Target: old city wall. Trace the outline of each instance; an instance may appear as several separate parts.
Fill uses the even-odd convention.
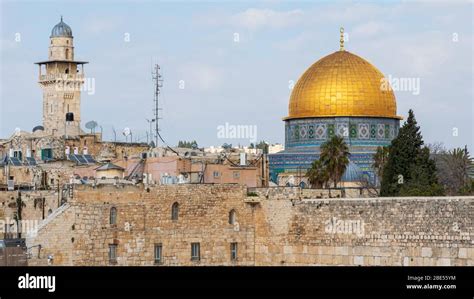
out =
[[[388,198],[305,200],[301,201],[275,200],[262,201],[257,212],[256,244],[256,265],[436,265],[474,265],[473,227],[474,211],[474,197],[439,198]]]
[[[77,188],[73,200],[52,215],[42,227],[36,237],[27,239],[28,246],[42,244],[41,255],[34,254],[29,264],[36,265],[46,264],[46,257],[51,254],[54,258],[52,264],[59,265],[109,265],[108,253],[110,244],[117,244],[117,265],[154,265],[153,250],[155,244],[163,244],[163,265],[474,265],[473,229],[472,225],[474,197],[444,198],[431,198],[303,199],[285,199],[278,197],[271,199],[259,196],[247,196],[247,188],[235,185],[169,185],[146,189],[130,186],[122,189],[112,186],[106,186],[94,189],[86,187]],[[190,259],[192,242],[199,242],[201,246],[201,260],[197,262]],[[238,242],[238,261],[230,261],[230,242]],[[179,217],[177,221],[171,220],[171,207],[175,202],[179,202]],[[110,210],[114,206],[117,210],[117,225],[109,225]],[[229,224],[228,212],[234,208],[237,213],[237,224]]]
[[[21,212],[21,219],[29,221],[41,221],[54,211],[58,206],[58,193],[54,191],[21,191],[21,198],[22,205]],[[19,195],[18,191],[2,191],[0,194],[0,220],[4,220],[4,224],[12,224],[12,222],[18,214],[18,207],[17,200]],[[0,231],[0,238],[4,238],[5,227],[2,227]],[[40,222],[36,222],[35,225],[39,223]]]
[[[253,265],[254,246],[253,209],[242,200],[245,196],[246,188],[234,185],[190,185],[186,186],[170,185],[145,190],[130,186],[120,190],[113,186],[106,186],[94,189],[89,188],[77,189],[73,200],[69,202],[67,208],[47,225],[40,229],[37,236],[28,238],[27,245],[42,244],[41,254],[34,253],[29,265],[46,265],[48,256],[54,256],[53,265],[109,265],[109,244],[117,244],[117,265],[154,265],[154,245],[160,243],[163,248],[163,265]],[[190,259],[191,242],[200,242],[201,260],[197,262]],[[230,242],[237,242],[239,246],[239,260],[234,262],[230,261]],[[176,201],[179,205],[178,220],[171,220],[171,207]],[[117,221],[115,226],[109,223],[110,208],[117,208]],[[237,211],[237,224],[229,224],[229,212],[233,209]],[[73,246],[71,251],[63,249]],[[56,236],[61,236],[62,240],[58,240]]]

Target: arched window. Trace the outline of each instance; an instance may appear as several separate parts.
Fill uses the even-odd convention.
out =
[[[48,216],[52,214],[52,210],[50,208],[48,211]]]
[[[66,59],[69,59],[69,49],[66,49]]]
[[[229,213],[229,221],[228,219],[229,224],[235,224],[236,220],[236,211],[232,209]]]
[[[114,207],[113,206],[110,210],[110,224],[114,225],[115,224],[116,224],[117,213],[117,209]]]
[[[65,74],[68,74],[69,73],[69,69],[67,67],[65,70]]]
[[[172,220],[178,220],[179,209],[179,205],[176,201],[172,206],[171,217]]]

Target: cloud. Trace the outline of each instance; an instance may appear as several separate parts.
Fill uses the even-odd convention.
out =
[[[115,17],[106,17],[108,18],[100,17],[91,17],[83,23],[85,32],[87,33],[96,35],[113,31],[118,28],[122,21],[119,18]]]
[[[277,11],[270,9],[262,9],[250,8],[245,11],[234,15],[230,19],[231,24],[249,29],[254,30],[266,27],[275,28],[281,28],[295,25],[299,23],[304,15],[303,11],[299,9],[292,10],[288,11]]]
[[[385,31],[386,31],[387,27],[384,23],[372,21],[365,23],[356,26],[352,31],[353,34],[359,37],[370,37],[374,36],[379,35]]]
[[[195,62],[191,62],[186,64],[179,67],[178,70],[179,81],[184,80],[184,88],[186,89],[190,88],[192,90],[202,91],[206,91],[217,90],[221,85],[223,81],[223,72],[219,69],[213,66],[207,64]]]
[[[1,39],[0,42],[0,51],[4,51],[13,50],[18,48],[19,43],[12,39],[13,40],[7,39]]]

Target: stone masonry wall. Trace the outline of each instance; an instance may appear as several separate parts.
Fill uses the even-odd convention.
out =
[[[76,188],[74,199],[68,203],[69,207],[58,217],[63,220],[55,221],[39,230],[38,235],[27,240],[29,245],[42,244],[42,253],[39,259],[36,253],[30,261],[29,265],[44,265],[48,255],[60,255],[60,261],[54,258],[53,265],[109,265],[109,244],[117,244],[117,265],[154,265],[154,244],[161,243],[163,247],[163,265],[253,265],[254,239],[252,207],[248,205],[242,200],[246,191],[244,187],[229,185],[190,185],[186,186],[170,185],[145,190],[130,186],[122,190],[112,186],[106,186],[94,189],[86,188]],[[200,242],[201,261],[191,261],[191,242]],[[230,242],[237,242],[239,254],[238,261],[230,261]],[[117,225],[109,224],[110,210],[113,206],[117,209]],[[176,201],[179,205],[178,220],[171,220],[171,207]],[[232,209],[238,213],[235,225],[229,224],[229,213]],[[61,236],[63,240],[59,241],[51,235]]]
[[[154,245],[160,243],[163,249],[163,265],[413,265],[474,265],[473,225],[474,211],[474,197],[407,198],[321,199],[269,199],[256,196],[247,196],[247,188],[235,185],[171,185],[145,189],[132,186],[121,188],[106,186],[94,189],[87,187],[79,187],[75,189],[74,199],[47,218],[36,237],[27,238],[28,246],[42,244],[41,254],[32,254],[29,265],[44,265],[48,255],[53,256],[52,265],[154,265]],[[201,261],[191,261],[191,242],[200,242]],[[108,256],[110,243],[117,245],[117,263],[110,263]],[[230,261],[230,245],[233,241],[238,243],[238,261]],[[175,202],[179,203],[179,220],[171,220],[171,207]],[[114,206],[118,212],[116,225],[109,225],[110,210]],[[229,213],[233,208],[237,214],[237,224],[229,224]]]
[[[21,215],[22,220],[32,221],[31,225],[38,225],[43,218],[43,197],[44,199],[44,218],[48,217],[48,215],[58,208],[58,193],[54,191],[21,191],[21,198],[23,203]],[[0,193],[0,212],[2,224],[11,224],[18,212],[17,203],[18,191],[5,191]],[[4,238],[5,228],[1,227],[0,234],[0,238]]]
[[[411,265],[455,265],[459,266],[474,265],[473,227],[474,211],[474,197],[442,198],[387,198],[308,200],[290,202],[286,201],[263,201],[256,212],[256,218],[256,265]]]

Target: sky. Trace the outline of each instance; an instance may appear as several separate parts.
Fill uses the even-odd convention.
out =
[[[50,31],[62,16],[73,32],[76,60],[90,61],[85,67],[86,77],[94,81],[94,92],[82,92],[81,124],[94,120],[102,126],[105,139],[114,140],[113,129],[117,131],[117,140],[126,140],[121,133],[126,126],[131,129],[134,140],[145,141],[149,126],[146,120],[152,118],[153,98],[152,63],[160,64],[164,81],[160,98],[161,107],[160,120],[161,135],[169,145],[176,145],[179,140],[196,140],[201,147],[226,143],[249,145],[249,138],[236,139],[218,133],[221,126],[248,126],[256,129],[256,139],[274,143],[284,143],[284,126],[283,117],[287,116],[291,87],[308,67],[321,58],[339,49],[339,27],[344,26],[346,34],[345,49],[371,62],[387,77],[419,81],[419,90],[396,90],[397,114],[406,118],[409,109],[413,109],[426,143],[442,142],[447,148],[467,146],[472,149],[474,144],[473,65],[473,2],[463,1],[427,2],[401,1],[374,2],[260,1],[62,1],[0,1],[1,28],[0,43],[0,138],[7,138],[18,128],[27,131],[42,123],[42,92],[37,82],[39,69],[33,62],[47,60]]]

